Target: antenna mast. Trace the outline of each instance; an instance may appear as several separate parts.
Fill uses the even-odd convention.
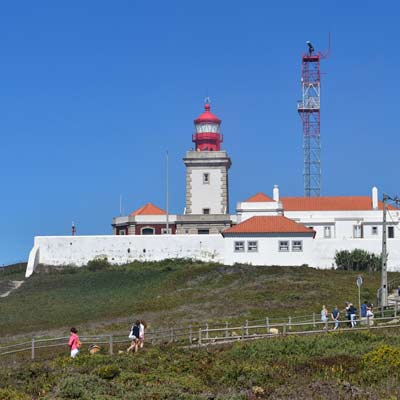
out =
[[[315,50],[311,42],[307,41],[309,51],[302,54],[302,100],[298,102],[297,108],[303,124],[303,144],[304,166],[303,174],[304,178],[304,195],[307,197],[319,197],[321,190],[321,162],[320,155],[321,151],[320,140],[320,85],[321,81],[320,60],[328,57],[330,53],[330,34],[329,37],[329,46],[327,52],[323,53],[319,52],[315,54]]]

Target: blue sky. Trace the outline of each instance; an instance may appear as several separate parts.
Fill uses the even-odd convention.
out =
[[[204,97],[210,96],[214,113],[223,120],[224,147],[231,157],[230,184],[231,212],[237,202],[261,190],[271,196],[273,184],[279,184],[283,196],[303,195],[302,125],[295,104],[300,97],[301,55],[310,39],[318,51],[326,49],[328,32],[332,35],[331,57],[322,64],[321,153],[322,195],[369,195],[373,185],[390,194],[399,193],[399,75],[400,54],[398,50],[400,5],[395,1],[332,2],[266,1],[216,1],[212,2],[178,1],[44,1],[26,1],[2,3],[0,10],[0,125],[1,141],[0,174],[2,185],[0,200],[0,265],[27,259],[35,235],[62,235],[70,233],[71,221],[75,221],[78,234],[110,234],[112,217],[119,214],[119,197],[121,193],[125,212],[129,212],[150,201],[161,207],[165,206],[165,151],[170,155],[170,211],[179,214],[184,208],[185,171],[182,157],[192,146],[193,120],[202,112]]]

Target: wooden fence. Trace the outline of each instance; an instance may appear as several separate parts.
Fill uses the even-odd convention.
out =
[[[190,325],[185,327],[170,328],[162,330],[147,330],[145,340],[155,345],[173,343],[188,346],[202,346],[239,340],[252,340],[260,338],[270,338],[288,335],[318,334],[334,332],[335,321],[320,322],[319,315],[315,314],[282,318],[266,318],[261,320],[245,321],[241,324],[232,324],[228,322],[217,324]],[[31,340],[7,345],[0,347],[0,356],[22,353],[29,354],[32,360],[36,359],[42,349],[54,349],[53,354],[67,352],[68,337],[44,338],[34,336]],[[341,320],[337,331],[351,331],[396,328],[400,328],[400,322],[397,318],[398,310],[397,304],[393,307],[385,309],[382,317],[356,319],[354,329],[348,326],[349,320]],[[101,345],[111,355],[126,348],[131,341],[128,337],[128,333],[86,336],[80,336],[83,351],[90,345],[94,344]]]

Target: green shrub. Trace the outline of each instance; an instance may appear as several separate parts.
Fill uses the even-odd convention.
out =
[[[364,355],[362,359],[362,364],[365,372],[368,377],[374,381],[391,376],[394,377],[399,375],[400,361],[400,348],[392,346],[385,344],[378,347],[372,351]]]
[[[2,388],[4,389],[0,389],[0,399],[3,400],[30,400],[28,399],[32,398],[24,393],[21,393],[9,388]]]
[[[95,371],[98,376],[103,379],[110,380],[116,377],[121,373],[120,369],[116,366],[112,364],[100,367]]]
[[[366,251],[361,249],[355,249],[351,251],[346,250],[336,251],[335,258],[335,263],[340,269],[356,271],[366,271],[370,272],[379,271],[381,268],[381,255],[377,255]]]
[[[90,271],[94,271],[105,270],[110,269],[111,265],[108,261],[107,257],[103,257],[105,258],[96,258],[92,260],[90,260],[87,264],[87,269]]]
[[[60,383],[59,388],[59,393],[62,398],[67,399],[86,399],[87,395],[84,384],[76,377],[67,377]]]

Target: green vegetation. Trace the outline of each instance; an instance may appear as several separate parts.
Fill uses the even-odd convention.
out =
[[[103,261],[93,262],[83,268],[41,268],[18,289],[5,298],[1,298],[0,337],[8,342],[7,336],[25,335],[30,336],[39,332],[49,332],[53,334],[68,334],[70,326],[77,326],[81,334],[125,332],[133,318],[142,317],[154,328],[184,325],[194,322],[241,322],[249,320],[310,314],[314,312],[319,313],[322,304],[326,304],[330,310],[337,303],[341,309],[346,301],[357,302],[356,278],[359,272],[331,270],[318,270],[307,267],[265,267],[246,265],[225,266],[211,263],[203,263],[185,260],[167,260],[157,263],[136,263],[120,266],[112,266]],[[380,273],[363,273],[362,299],[375,303],[377,289],[380,285]],[[0,274],[0,286],[10,281],[22,279],[22,270]],[[389,280],[400,275],[398,274],[389,274]]]
[[[290,336],[204,348],[185,348],[175,345],[153,346],[149,344],[137,354],[119,354],[117,350],[125,350],[126,344],[115,344],[113,357],[107,354],[107,346],[98,354],[90,356],[85,345],[77,359],[70,359],[65,348],[63,357],[54,349],[40,349],[36,363],[27,361],[29,353],[0,358],[0,399],[88,399],[103,400],[115,398],[128,399],[288,399],[394,399],[400,397],[400,338],[396,329],[383,332],[331,332],[317,336],[298,337]],[[340,270],[318,270],[307,267],[262,267],[247,265],[227,266],[183,260],[167,260],[157,263],[135,263],[115,267],[103,260],[97,260],[82,268],[41,268],[18,289],[1,300],[0,335],[4,342],[36,334],[67,334],[70,326],[78,326],[80,334],[126,332],[133,318],[142,317],[154,328],[183,325],[193,322],[240,322],[270,317],[296,316],[320,312],[321,304],[343,306],[345,301],[357,302],[356,272]],[[376,290],[380,283],[380,274],[363,272],[362,300],[375,301]],[[0,273],[0,289],[9,287],[12,281],[23,279],[23,269],[17,267]],[[398,278],[399,274],[392,273],[388,279]]]
[[[337,251],[335,255],[335,261],[336,265],[338,265],[340,269],[356,271],[366,271],[370,272],[375,271],[380,271],[382,267],[382,260],[381,255],[377,255],[361,249],[355,249],[351,251],[351,252],[347,250]]]
[[[148,346],[137,354],[120,354],[113,356],[98,354],[91,356],[83,353],[73,360],[66,356],[39,363],[22,363],[11,369],[0,368],[0,399],[87,399],[102,400],[115,398],[126,399],[288,399],[397,399],[400,395],[399,382],[400,374],[400,339],[397,333],[351,333],[334,333],[309,337],[287,337],[239,343],[227,346],[204,349],[185,349],[172,346],[156,347]]]

